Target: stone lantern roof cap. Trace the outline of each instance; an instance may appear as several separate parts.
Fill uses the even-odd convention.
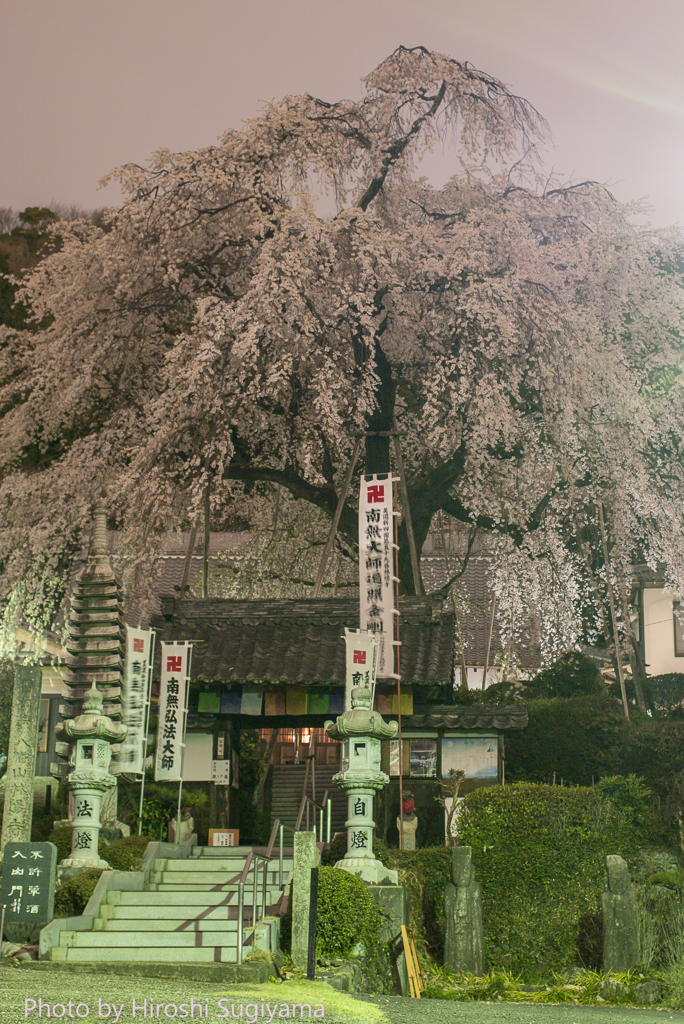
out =
[[[103,698],[97,687],[95,678],[92,687],[86,692],[82,714],[72,720],[64,722],[63,731],[67,736],[76,739],[105,739],[111,742],[121,742],[125,737],[128,731],[125,725],[113,722],[112,719],[102,713],[103,703]]]
[[[333,722],[328,720],[325,724],[325,729],[330,738],[339,740],[349,736],[367,736],[379,739],[395,738],[398,733],[398,726],[396,722],[386,723],[378,712],[371,710],[371,691],[364,687],[356,687],[351,691],[352,708],[346,711]]]

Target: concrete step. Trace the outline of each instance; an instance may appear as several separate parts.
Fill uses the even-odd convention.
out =
[[[212,858],[185,860],[157,859],[154,864],[154,870],[172,870],[180,874],[201,874],[219,872],[240,875],[244,869],[245,863],[244,858],[218,858]],[[271,872],[279,871],[279,859],[277,855],[270,860],[267,871]],[[283,857],[283,869],[292,870],[293,865],[292,857]],[[258,860],[258,870],[261,875],[263,869],[263,862]],[[254,862],[251,863],[249,874],[254,871]]]
[[[52,959],[68,962],[98,962],[183,963],[209,963],[213,962],[230,963],[237,963],[237,947],[220,946],[212,947],[147,947],[143,950],[137,947],[111,947],[107,948],[97,947],[71,947],[54,947]]]
[[[154,882],[155,891],[162,892],[174,891],[179,892],[222,892],[226,893],[238,891],[238,883],[212,883],[206,884],[189,882],[182,884],[174,880],[170,881],[163,875],[163,880]],[[266,891],[270,896],[280,892],[280,886],[276,883],[266,885]],[[245,899],[253,893],[254,887],[253,883],[244,885]],[[260,879],[257,885],[257,892],[261,894],[263,887],[263,883]]]
[[[210,891],[204,890],[187,890],[180,891],[174,889],[161,891],[128,892],[110,891],[107,895],[107,904],[147,907],[167,906],[184,907],[206,907],[237,902],[237,892]]]
[[[220,913],[213,911],[205,915],[205,910],[198,907],[187,907],[185,915],[181,916],[182,907],[174,906],[152,907],[100,907],[100,914],[93,924],[94,931],[105,932],[133,932],[137,929],[141,931],[173,931],[184,925],[206,931],[217,929],[238,927],[238,905],[234,904],[229,907],[225,906],[216,908]],[[243,920],[247,928],[252,926],[252,903],[246,903],[243,912]],[[272,918],[280,912],[276,903],[267,903],[265,917]],[[126,914],[120,912],[110,913],[109,909],[120,910],[129,910]],[[257,919],[260,912],[260,905],[257,909]]]
[[[237,945],[237,928],[230,932],[226,930],[196,931],[189,929],[182,931],[152,931],[148,930],[119,932],[95,931],[63,932],[60,944],[73,948],[83,947],[94,948],[139,948],[142,955],[148,947],[163,948],[187,947],[198,948],[210,946],[232,947]]]
[[[183,908],[177,905],[165,906],[115,905],[103,903],[100,908],[99,917],[95,920],[116,921],[121,923],[122,927],[133,927],[131,922],[135,921],[141,924],[145,921],[153,921],[161,926],[167,921],[181,923],[191,917],[194,918],[203,911],[196,906],[186,908],[187,913],[182,917]],[[216,906],[210,909],[203,920],[216,922],[231,919],[235,919],[237,911],[237,899],[226,905]],[[170,929],[174,926],[169,924]]]
[[[200,931],[204,932],[213,931],[237,931],[237,917],[235,912],[233,918],[223,918],[209,917],[201,919],[178,918],[180,917],[159,919],[149,918],[97,918],[94,922],[94,930],[110,932],[140,932],[144,931],[155,932],[163,931],[172,932],[181,930],[186,931]],[[251,914],[245,913],[244,919],[251,924]]]

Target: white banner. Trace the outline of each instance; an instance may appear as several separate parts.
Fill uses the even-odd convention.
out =
[[[155,770],[155,781],[179,781],[182,776],[182,770],[189,663],[192,645],[185,643],[161,643],[161,666]]]
[[[345,629],[346,657],[346,673],[345,710],[351,710],[351,690],[355,687],[364,686],[371,690],[373,698],[375,689],[377,656],[379,643],[379,637],[366,631]]]
[[[123,721],[128,730],[118,756],[119,771],[134,774],[143,774],[145,769],[145,730],[149,703],[150,687],[155,635],[153,631],[134,629],[127,626],[127,649],[123,688]]]
[[[394,558],[393,485],[395,478],[391,477],[380,479],[376,476],[362,477],[359,507],[360,630],[377,635],[379,639],[376,673],[378,678],[395,678],[393,647],[394,636],[395,590]]]

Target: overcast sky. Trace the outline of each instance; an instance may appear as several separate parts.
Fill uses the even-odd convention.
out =
[[[590,178],[608,184],[620,200],[649,198],[654,225],[664,226],[684,219],[684,0],[415,0],[4,0],[1,20],[0,205],[20,209],[54,200],[90,208],[119,202],[118,190],[97,191],[98,179],[113,167],[129,161],[142,163],[159,146],[181,151],[212,144],[220,133],[257,113],[261,102],[307,91],[329,101],[360,96],[360,79],[400,44],[425,46],[470,63],[500,79],[530,101],[549,120],[556,144],[547,153],[547,165],[568,180]],[[435,185],[458,169],[447,153],[430,166]]]

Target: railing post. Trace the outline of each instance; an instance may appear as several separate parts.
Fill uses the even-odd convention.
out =
[[[244,882],[238,882],[238,909],[237,932],[237,964],[242,964],[243,933],[244,896]]]
[[[324,812],[322,808],[319,813],[319,842],[323,843],[323,837],[324,833],[323,826],[324,816]]]
[[[283,882],[283,848],[284,826],[280,824],[279,837],[279,887],[282,888]]]
[[[328,797],[327,804],[327,835],[326,840],[328,844],[330,844],[331,838],[331,801]]]
[[[267,897],[268,877],[269,860],[264,859],[263,864],[263,877],[262,900],[262,910],[261,914],[262,918],[266,916]]]
[[[256,929],[257,917],[258,895],[258,870],[259,864],[258,857],[255,856],[253,863],[253,904],[252,923],[252,927]]]

